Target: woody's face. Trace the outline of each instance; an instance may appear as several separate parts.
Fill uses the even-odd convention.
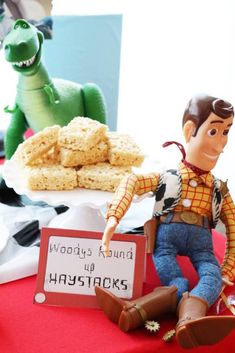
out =
[[[195,137],[192,136],[196,128],[193,122],[189,122],[192,124],[191,135],[188,139],[187,143],[187,147],[186,160],[190,163],[194,165],[203,170],[208,171],[212,170],[215,166],[220,155],[223,151],[227,143],[228,138],[228,134],[233,122],[233,116],[225,119],[222,118],[213,113],[211,113],[207,119],[200,127]]]

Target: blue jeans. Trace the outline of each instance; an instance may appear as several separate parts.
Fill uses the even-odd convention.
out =
[[[199,277],[199,280],[197,284],[190,292],[191,295],[199,297],[207,301],[211,305],[215,302],[218,297],[221,290],[222,284],[221,272],[220,267],[213,253],[213,249],[211,232],[206,228],[200,227],[195,225],[191,225],[183,223],[171,223],[167,224],[161,223],[158,229],[156,244],[156,249],[153,255],[153,259],[155,264],[156,270],[163,285],[167,286],[174,285],[178,288],[177,296],[179,301],[180,300],[184,292],[189,291],[189,282],[183,275],[176,259],[176,255],[181,255],[188,256],[197,272]]]

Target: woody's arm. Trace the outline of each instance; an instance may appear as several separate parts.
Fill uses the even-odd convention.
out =
[[[232,285],[234,281],[235,277],[235,206],[231,197],[229,193],[224,199],[220,218],[224,224],[226,228],[226,236],[227,236],[225,256],[223,261],[221,271],[222,269],[222,276],[225,284]]]
[[[106,217],[107,222],[102,239],[102,243],[105,254],[107,257],[109,254],[109,244],[112,237],[118,224],[121,219],[125,214],[130,206],[134,195],[141,195],[148,192],[153,191],[156,189],[159,179],[159,174],[155,173],[151,173],[153,174],[139,175],[131,174],[124,178],[122,180],[119,186],[116,191],[112,202],[109,206]]]

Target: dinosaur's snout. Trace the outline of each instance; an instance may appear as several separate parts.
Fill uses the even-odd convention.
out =
[[[9,62],[18,62],[25,61],[30,59],[36,55],[40,47],[38,37],[34,38],[30,38],[30,39],[26,41],[22,40],[20,41],[16,41],[12,43],[10,41],[6,41],[3,46],[6,60]]]
[[[16,45],[14,45],[9,43],[4,46],[5,56],[8,61],[11,61],[12,58],[17,58],[19,55],[20,54],[21,56],[26,54],[28,51],[28,46],[26,42],[23,41]]]

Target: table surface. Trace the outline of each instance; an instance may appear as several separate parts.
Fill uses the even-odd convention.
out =
[[[160,331],[155,334],[148,333],[144,328],[139,329],[129,333],[124,333],[119,329],[117,325],[109,321],[101,310],[97,309],[56,307],[34,304],[33,299],[35,290],[36,276],[32,276],[19,280],[1,285],[0,295],[1,309],[0,307],[1,352],[6,353],[97,353],[140,353],[173,352],[171,353],[186,352],[177,343],[174,338],[171,343],[165,343],[162,338],[165,333],[174,328],[177,321],[176,316],[166,315],[163,317],[159,317]],[[192,352],[197,353],[207,352],[212,353],[230,353],[233,351],[235,336],[235,331],[219,343],[212,346],[195,348]],[[149,292],[156,286],[160,284],[155,272],[151,256],[147,256],[147,270],[146,281],[144,284],[144,294]],[[188,259],[180,258],[181,265],[185,274],[190,278],[190,282],[194,282],[196,278],[195,273],[188,263]],[[215,250],[221,261],[224,248],[224,239],[220,236],[215,241]]]

